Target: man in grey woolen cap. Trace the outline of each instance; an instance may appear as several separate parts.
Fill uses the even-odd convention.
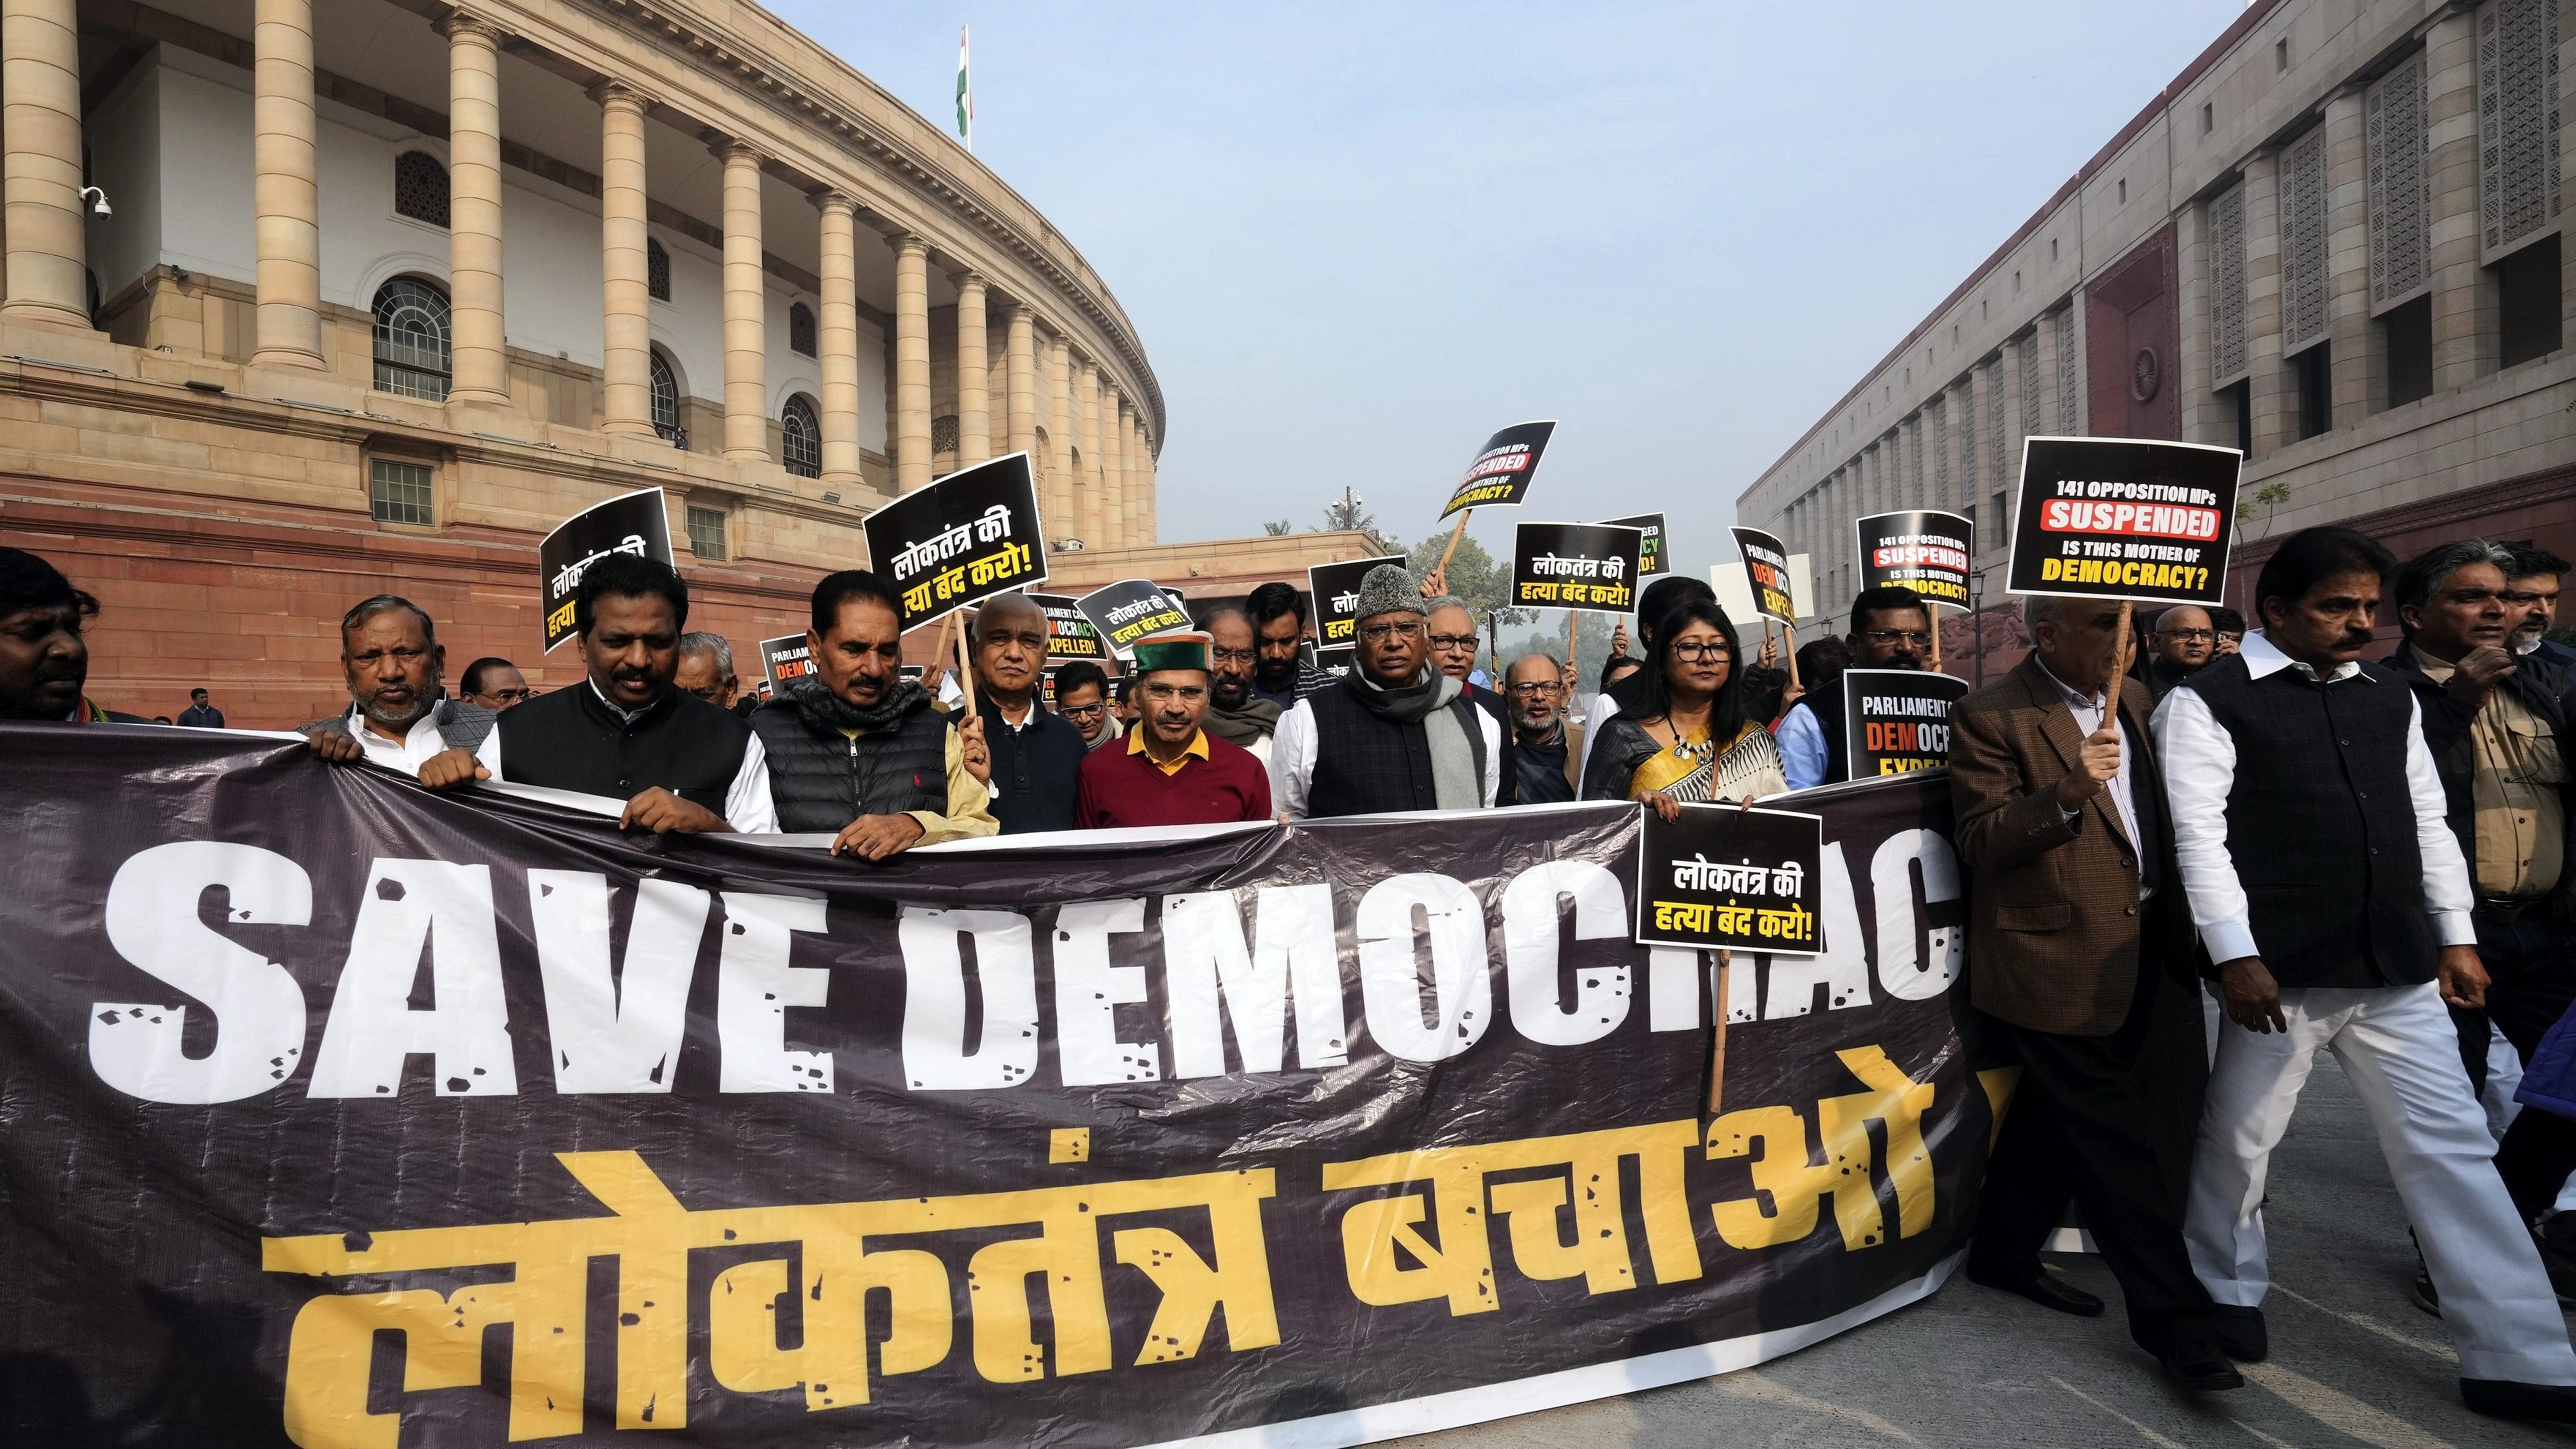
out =
[[[1413,810],[1491,808],[1497,798],[1503,750],[1499,724],[1465,695],[1459,683],[1429,665],[1426,607],[1417,577],[1401,566],[1387,564],[1369,571],[1360,588],[1355,667],[1341,679],[1302,698],[1278,722],[1269,763],[1274,807],[1287,819],[1318,818]]]

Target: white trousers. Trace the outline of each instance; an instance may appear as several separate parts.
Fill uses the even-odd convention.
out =
[[[2259,1306],[2270,1286],[2262,1208],[2269,1156],[2284,1135],[2319,1048],[2333,1050],[2372,1122],[2434,1283],[2465,1377],[2576,1386],[2576,1354],[2535,1246],[2491,1163],[2496,1143],[2462,1069],[2456,1030],[2434,984],[2378,989],[2299,988],[2280,992],[2288,1032],[2257,1034],[2229,1022],[2220,1033],[2197,1147],[2185,1231],[2194,1270],[2219,1305]]]

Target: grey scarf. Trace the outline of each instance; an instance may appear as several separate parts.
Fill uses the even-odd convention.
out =
[[[1426,663],[1413,682],[1389,691],[1355,670],[1352,676],[1360,686],[1355,695],[1365,707],[1386,719],[1424,724],[1438,809],[1483,809],[1488,803],[1484,789],[1482,738],[1469,733],[1479,727],[1469,711],[1450,708],[1462,695],[1462,686]]]
[[[894,729],[914,710],[928,704],[928,694],[918,681],[897,677],[874,707],[855,706],[829,688],[819,676],[811,675],[790,682],[784,690],[808,726],[824,731],[837,732],[853,730],[863,733],[881,733]]]

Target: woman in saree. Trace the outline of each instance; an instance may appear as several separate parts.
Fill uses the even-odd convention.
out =
[[[1648,685],[1645,702],[1596,726],[1601,732],[1592,748],[1580,797],[1589,800],[1635,800],[1653,807],[1666,821],[1678,820],[1681,804],[1749,801],[1788,790],[1783,765],[1768,730],[1744,717],[1740,696],[1735,627],[1711,600],[1691,599],[1678,605],[1659,622],[1656,650],[1646,662]]]

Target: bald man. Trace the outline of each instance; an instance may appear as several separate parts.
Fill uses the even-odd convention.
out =
[[[1047,650],[1048,623],[1040,607],[1016,592],[986,599],[971,625],[972,661],[977,683],[976,714],[986,720],[985,731],[991,753],[991,809],[1005,834],[1075,829],[1079,770],[1089,742],[1077,726],[1044,708],[1037,698]]]
[[[2158,616],[2148,638],[2141,677],[2158,701],[2178,684],[2211,663],[2217,656],[2215,627],[2210,613],[2197,605],[2180,605],[2166,609]]]

